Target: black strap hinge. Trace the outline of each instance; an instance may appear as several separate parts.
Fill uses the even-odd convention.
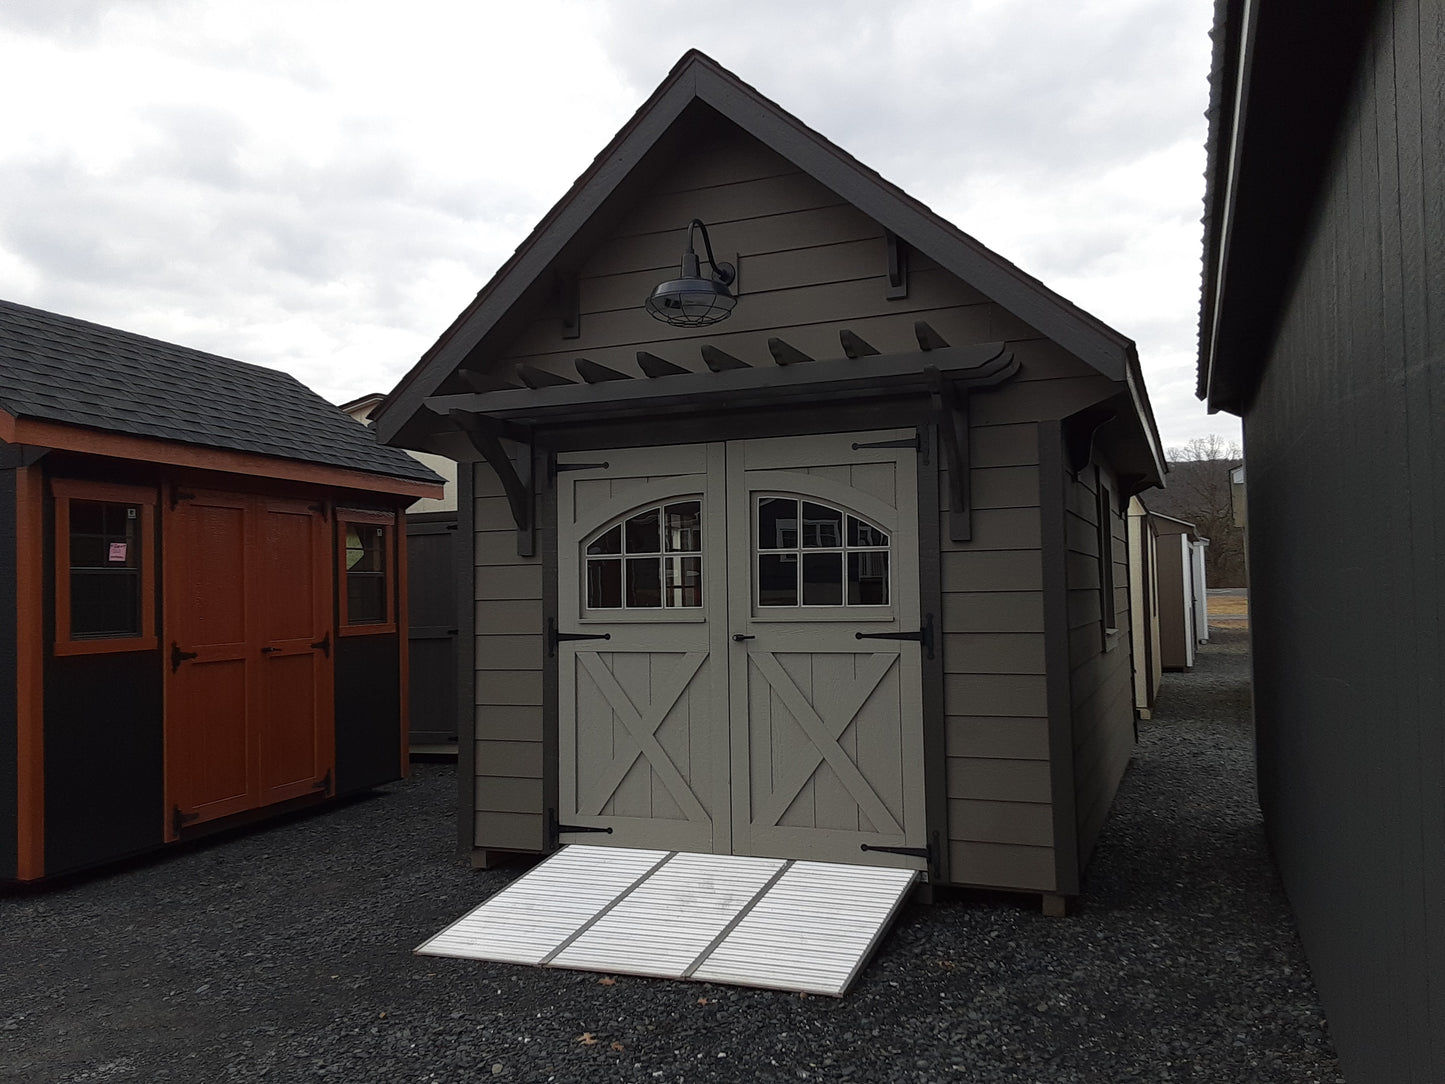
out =
[[[332,771],[328,768],[326,775],[320,780],[315,783],[313,789],[317,791],[330,791],[332,786]]]
[[[924,648],[927,658],[931,660],[934,658],[934,644],[933,615],[929,614],[925,616],[922,628],[916,632],[883,633],[855,633],[855,639],[862,640],[869,639],[919,642]]]
[[[894,854],[925,859],[931,867],[933,856],[931,847],[906,847],[878,846],[862,844],[859,849],[864,852],[874,852]]]
[[[309,646],[313,649],[321,650],[326,657],[329,658],[330,646],[330,634],[328,630],[321,640],[313,643]]]
[[[178,672],[180,666],[183,661],[198,658],[198,653],[185,651],[181,650],[177,643],[173,642],[171,648],[171,654],[170,659],[173,673]]]
[[[560,834],[564,832],[569,833],[613,834],[613,829],[609,827],[585,826],[561,824],[555,808],[548,808],[548,831],[550,840],[554,844],[559,842]]]
[[[547,631],[548,657],[555,658],[559,643],[567,641],[610,640],[610,633],[593,634],[579,633],[566,633],[558,631],[556,619],[549,617],[547,621]]]
[[[191,823],[199,819],[199,813],[183,813],[179,806],[173,806],[172,823],[173,830],[176,835],[180,835],[182,828]]]
[[[187,501],[196,499],[196,494],[182,490],[173,487],[170,492],[170,508],[173,512],[181,501]]]
[[[916,433],[913,437],[886,441],[870,442],[856,442],[851,445],[852,450],[883,448],[912,448],[916,451],[922,451],[921,437]]]

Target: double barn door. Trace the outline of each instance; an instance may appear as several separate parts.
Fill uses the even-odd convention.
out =
[[[925,868],[916,452],[911,431],[766,439],[562,455],[558,465],[558,624],[561,839],[568,842]]]
[[[182,827],[326,790],[330,784],[333,755],[331,644],[332,581],[326,521],[322,506],[303,501],[240,493],[200,490],[176,493],[164,522],[166,666],[165,755],[167,838],[175,838]]]

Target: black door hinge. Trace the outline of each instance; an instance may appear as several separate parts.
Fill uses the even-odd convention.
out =
[[[171,511],[175,511],[180,501],[187,501],[196,499],[196,495],[173,487],[170,492],[170,498],[169,502]]]
[[[326,657],[329,658],[330,646],[330,637],[329,630],[320,641],[315,642],[310,645],[311,649],[321,650]]]
[[[559,643],[567,641],[610,640],[610,633],[593,634],[579,633],[566,633],[558,631],[556,619],[549,617],[547,621],[547,631],[548,657],[555,658]]]
[[[330,791],[332,786],[332,772],[330,768],[322,780],[318,781],[314,784],[313,789],[319,791]]]
[[[183,661],[198,658],[198,653],[185,651],[181,650],[176,642],[172,642],[171,653],[170,659],[173,673],[178,672],[180,666]]]
[[[199,813],[183,813],[178,805],[173,807],[172,823],[174,834],[179,836],[183,827],[199,819]]]
[[[934,658],[934,646],[933,615],[927,614],[922,629],[915,632],[899,633],[855,633],[855,639],[861,640],[868,639],[906,641],[920,642],[926,653],[926,657],[931,660]]]
[[[548,833],[550,841],[555,845],[559,842],[560,834],[564,832],[576,833],[613,834],[613,829],[609,827],[583,826],[563,824],[559,822],[556,808],[548,808]]]
[[[925,859],[931,867],[932,864],[932,847],[905,847],[877,846],[862,844],[859,849],[864,852],[874,852],[894,854]]]

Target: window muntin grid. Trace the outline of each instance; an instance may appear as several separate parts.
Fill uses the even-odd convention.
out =
[[[755,575],[757,606],[768,608],[782,607],[883,606],[889,605],[890,537],[886,531],[849,512],[818,501],[788,495],[759,495],[756,500]]]
[[[589,610],[690,609],[703,606],[702,500],[695,498],[663,502],[631,515],[596,534],[584,545],[586,606]]]

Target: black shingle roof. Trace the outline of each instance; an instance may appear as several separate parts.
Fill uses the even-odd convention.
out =
[[[282,458],[426,482],[441,482],[433,471],[398,449],[379,445],[372,432],[287,374],[138,335],[0,300],[0,409],[17,419],[37,419],[102,431]]]

